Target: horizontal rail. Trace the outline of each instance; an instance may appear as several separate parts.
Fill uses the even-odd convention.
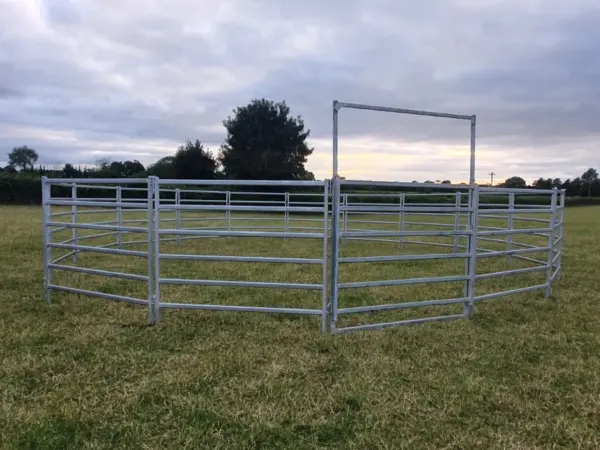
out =
[[[47,205],[54,206],[96,206],[115,207],[117,206],[125,208],[133,208],[138,209],[145,212],[146,208],[140,208],[140,205],[145,204],[147,201],[141,202],[121,202],[93,201],[71,200],[55,200],[51,199],[46,202]]]
[[[534,235],[539,235],[540,233],[548,233],[552,230],[548,228],[538,228],[536,229],[532,228],[530,229],[507,229],[484,231],[478,231],[477,234],[479,236],[484,236],[507,235],[527,234]],[[547,235],[541,237],[547,237]]]
[[[184,235],[207,236],[244,237],[264,237],[297,238],[311,238],[322,239],[325,235],[322,233],[304,233],[282,232],[271,232],[249,231],[233,231],[211,230],[172,229],[161,229],[158,234],[165,235]]]
[[[101,276],[112,277],[131,280],[138,281],[148,281],[148,277],[140,275],[129,274],[121,272],[110,271],[73,266],[56,264],[57,263],[52,263],[47,266],[51,269],[58,270],[75,272]]]
[[[394,231],[378,230],[376,231],[340,231],[339,236],[351,238],[354,237],[375,237],[379,236],[384,237],[389,237],[396,236],[394,237],[411,236],[458,236],[462,235],[465,236],[473,233],[470,231],[434,231],[428,230],[416,231]]]
[[[540,290],[546,288],[547,284],[543,283],[545,284],[541,284],[533,286],[515,289],[499,292],[493,293],[477,296],[474,299],[475,302],[493,299],[495,298],[512,295]]]
[[[69,244],[49,243],[47,247],[61,249],[74,250],[78,252],[92,252],[108,254],[128,256],[141,257],[147,257],[148,253],[147,252],[107,248],[91,246]],[[116,243],[109,245],[117,245]]]
[[[425,260],[448,259],[466,258],[470,255],[467,253],[442,253],[440,254],[407,255],[372,256],[362,257],[341,257],[337,259],[341,263],[356,263],[379,262],[408,261]]]
[[[467,280],[469,276],[463,275],[459,276],[429,277],[389,280],[381,280],[357,282],[339,283],[338,285],[339,289],[361,288],[376,287],[381,287],[403,285],[433,283],[454,282]]]
[[[375,330],[402,326],[406,326],[432,322],[436,322],[462,319],[466,318],[461,314],[432,317],[413,319],[409,319],[398,321],[352,326],[340,328],[337,328],[331,332],[337,334],[367,330]]]
[[[47,222],[46,226],[53,227],[58,227],[84,229],[114,231],[139,232],[147,233],[149,228],[143,227],[131,227],[127,226],[107,225],[87,223],[80,223],[58,222]]]
[[[191,285],[214,286],[219,286],[259,288],[295,289],[310,290],[318,290],[323,288],[322,284],[287,283],[265,282],[236,281],[222,280],[181,279],[177,278],[160,278],[159,282],[162,285]]]
[[[476,279],[479,280],[489,279],[520,274],[540,271],[544,271],[548,268],[545,266],[537,266],[535,267],[523,268],[491,273],[481,274],[476,275]]]
[[[536,247],[534,248],[528,248],[516,249],[497,251],[490,251],[486,253],[478,254],[477,257],[482,258],[502,256],[506,256],[511,255],[511,256],[524,254],[529,253],[541,253],[549,251],[551,249],[548,247]]]
[[[240,211],[263,212],[308,212],[321,213],[325,210],[324,206],[317,207],[267,206],[236,206],[214,205],[164,205],[162,204],[157,208],[161,211],[175,211],[179,210],[183,211],[185,210],[200,211],[204,210],[209,211]]]
[[[409,302],[392,304],[375,305],[343,308],[338,309],[338,314],[349,314],[365,312],[371,312],[389,310],[393,310],[413,308],[432,306],[440,306],[464,303],[468,302],[469,298],[456,298],[454,299],[433,300]]]
[[[460,212],[466,214],[472,211],[472,208],[451,206],[445,207],[420,207],[402,206],[398,205],[394,206],[391,205],[387,206],[370,206],[362,204],[358,205],[340,206],[339,210],[342,212],[346,211],[349,212],[394,212],[401,213],[399,212],[426,213],[451,213]]]
[[[162,309],[191,309],[204,310],[223,311],[246,312],[276,313],[305,315],[321,315],[323,314],[322,310],[318,309],[289,308],[279,307],[267,307],[245,306],[221,305],[205,304],[160,302],[159,308]]]
[[[187,179],[157,179],[157,183],[160,185],[171,185],[212,186],[218,185],[229,186],[295,186],[308,187],[306,186],[320,187],[324,187],[324,181],[283,180],[243,180],[221,179],[209,180]]]
[[[303,258],[268,257],[252,256],[234,256],[212,255],[202,255],[192,254],[188,255],[184,254],[159,254],[158,257],[162,260],[189,260],[202,261],[241,262],[264,263],[278,263],[301,264],[322,264],[324,263],[323,259]]]
[[[407,188],[405,187],[414,188],[430,188],[442,190],[453,190],[459,189],[464,191],[475,190],[475,186],[467,185],[437,184],[403,182],[386,181],[364,180],[358,180],[340,179],[339,181],[341,186],[367,186],[390,187]],[[413,193],[405,193],[408,195],[413,195]],[[427,195],[429,194],[421,193],[423,195]]]
[[[109,184],[148,184],[148,178],[85,178],[85,183],[95,185],[104,183]],[[76,179],[62,178],[46,178],[45,181],[48,184],[56,184],[60,183],[67,184],[71,186],[74,184],[78,186]]]
[[[390,107],[342,102],[335,101],[333,106],[337,109],[345,108],[393,113],[414,115],[453,119],[466,120],[472,120],[476,117],[474,115],[456,114],[417,110]]]
[[[119,301],[123,302],[143,305],[147,305],[148,301],[132,297],[124,296],[113,294],[102,293],[100,292],[70,287],[52,284],[48,285],[48,289],[70,293],[75,294],[88,296],[101,298],[109,300]]]

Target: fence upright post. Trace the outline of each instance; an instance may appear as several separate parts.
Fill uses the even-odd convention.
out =
[[[405,193],[401,193],[400,196],[399,201],[400,205],[399,220],[399,231],[402,232],[404,231],[404,217],[405,197]],[[404,236],[400,235],[399,240],[400,248],[404,248]]]
[[[558,228],[559,233],[558,237],[557,250],[557,257],[558,255],[557,264],[557,272],[556,279],[560,279],[562,270],[562,253],[564,234],[564,220],[565,198],[566,190],[561,190],[560,195],[560,202],[559,206],[560,208],[560,212],[559,216],[560,224]]]
[[[469,198],[469,225],[468,246],[468,254],[466,267],[467,271],[467,281],[465,285],[465,296],[467,299],[463,312],[465,318],[471,318],[474,314],[474,308],[476,280],[477,239],[478,227],[479,201],[479,187],[476,185],[471,187]]]
[[[52,283],[50,266],[51,262],[52,254],[50,245],[52,237],[50,227],[48,224],[51,220],[51,205],[48,204],[51,198],[50,185],[46,176],[43,176],[41,181],[42,183],[42,200],[43,222],[43,246],[44,244],[43,257],[44,260],[43,267],[44,272],[43,277],[43,284],[44,288],[43,295],[44,299],[47,303],[51,303],[51,289],[50,287]]]
[[[284,197],[285,206],[284,219],[284,229],[285,233],[287,233],[289,228],[289,215],[290,199],[289,192],[285,192]],[[286,242],[288,239],[286,236],[284,239]]]
[[[461,214],[459,210],[458,210],[461,206],[461,193],[456,191],[455,205],[457,209],[454,215],[454,229],[457,234],[460,230]],[[454,253],[458,253],[459,251],[460,239],[460,235],[456,234],[454,237]]]
[[[78,221],[78,210],[77,205],[74,204],[72,207],[72,224],[76,224]],[[72,243],[74,246],[78,246],[78,229],[73,226],[72,233]],[[72,201],[75,202],[77,201],[77,187],[76,183],[72,183],[71,188],[71,193]],[[78,250],[75,248],[73,251],[73,263],[77,263],[78,259]]]
[[[176,230],[180,230],[181,218],[181,211],[179,207],[180,205],[181,197],[181,193],[180,188],[176,188],[175,191],[175,202],[176,212],[175,210],[176,216]],[[176,236],[176,244],[179,245],[180,243],[180,236],[178,233]]]
[[[508,215],[508,228],[509,234],[507,236],[507,245],[506,250],[511,252],[512,248],[512,244],[513,236],[511,233],[514,228],[514,215],[511,211],[515,210],[515,192],[511,192],[509,195],[509,202],[508,206],[509,210]],[[507,254],[507,264],[511,264],[512,260],[511,254]]]
[[[338,300],[339,288],[338,284],[339,278],[339,264],[338,260],[339,256],[340,207],[340,179],[337,175],[332,178],[332,226],[331,231],[332,235],[331,266],[331,293],[329,323],[330,332],[335,334],[338,314]]]
[[[148,276],[148,321],[150,325],[156,323],[154,304],[154,225],[154,204],[153,200],[154,194],[154,177],[150,176],[147,180],[147,243],[147,254]]]
[[[116,218],[117,226],[122,227],[122,187],[117,185],[116,190],[116,201],[117,205],[116,214]],[[122,249],[122,231],[117,231],[117,244],[119,249]]]
[[[161,218],[160,214],[161,212],[160,185],[160,179],[156,175],[153,179],[153,220],[154,242],[153,253],[154,251],[154,290],[153,294],[154,306],[154,323],[156,324],[160,323],[160,241]]]
[[[324,209],[323,222],[323,236],[322,273],[322,306],[321,329],[323,333],[327,332],[328,312],[328,272],[327,268],[328,260],[328,237],[329,229],[328,231],[329,211],[329,180],[324,180],[324,186],[323,205]]]
[[[545,295],[547,298],[551,296],[552,290],[551,286],[552,280],[553,271],[554,251],[554,238],[556,217],[557,207],[557,191],[555,188],[551,197],[551,214],[549,227],[548,242],[548,265],[546,273],[546,288]]]

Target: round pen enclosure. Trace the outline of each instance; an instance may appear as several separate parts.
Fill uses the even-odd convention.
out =
[[[323,329],[335,332],[471,317],[476,302],[539,289],[549,295],[552,282],[559,276],[562,251],[564,192],[486,188],[470,186],[411,184],[340,180],[284,182],[265,181],[165,180],[152,177],[138,180],[44,180],[45,291],[48,301],[52,290],[144,305],[147,309],[150,323],[156,323],[166,309],[195,309],[316,315]]]
[[[181,309],[272,313],[314,316],[324,330],[333,333],[472,317],[477,302],[538,290],[551,294],[551,286],[561,273],[565,191],[487,188],[475,184],[475,116],[460,115],[333,102],[333,177],[326,181],[165,180],[154,177],[139,179],[43,179],[44,243],[44,284],[46,301],[57,291],[131,303],[147,307],[149,323],[157,323],[166,309]],[[467,185],[433,184],[343,180],[338,175],[338,113],[343,108],[435,117],[470,122],[470,177]]]

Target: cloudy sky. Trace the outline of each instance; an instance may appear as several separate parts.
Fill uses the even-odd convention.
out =
[[[216,152],[224,137],[222,122],[234,108],[258,97],[287,102],[311,130],[310,145],[316,148],[307,165],[320,178],[331,174],[331,100],[477,115],[477,181],[487,181],[492,170],[500,180],[516,174],[530,181],[540,176],[565,178],[579,175],[588,167],[600,167],[600,2],[596,0],[223,0],[0,0],[0,164],[12,147],[25,144],[36,149],[43,164],[92,163],[102,157],[139,160],[146,164],[173,152],[182,141],[198,138]],[[342,109],[340,116],[340,174],[349,178],[403,180],[468,179],[469,122]]]

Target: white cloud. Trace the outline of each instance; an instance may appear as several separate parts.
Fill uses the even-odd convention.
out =
[[[0,145],[7,153],[13,146],[27,144],[39,150],[41,163],[92,162],[101,154],[110,154],[115,158],[136,158],[147,164],[173,151],[186,139],[199,139],[215,151],[225,135],[221,123],[234,107],[258,97],[287,101],[294,114],[301,114],[312,131],[310,143],[316,148],[307,166],[320,177],[331,174],[331,105],[332,99],[478,115],[477,177],[484,180],[492,170],[502,179],[516,174],[530,180],[540,176],[575,177],[589,166],[599,166],[597,154],[600,133],[597,126],[600,66],[600,11],[595,0],[514,0],[492,1],[458,0],[349,0],[323,1],[245,0],[210,2],[206,0],[130,0],[15,0],[3,2],[0,19],[2,50],[0,54]],[[340,170],[353,178],[416,180],[449,178],[457,182],[468,178],[468,125],[365,112],[342,111]]]

